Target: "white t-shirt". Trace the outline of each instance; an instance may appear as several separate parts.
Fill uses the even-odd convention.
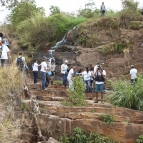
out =
[[[136,73],[137,75],[137,69],[134,68],[130,70],[131,78],[132,79],[133,79],[137,78]]]
[[[8,59],[8,55],[6,54],[10,51],[9,48],[5,45],[3,43],[2,48],[3,48],[2,51],[1,59]]]
[[[85,72],[82,72],[82,75],[84,79],[84,81],[90,80],[91,74],[90,70],[87,74],[87,71],[83,71]]]
[[[71,69],[68,74],[67,78],[71,80],[73,73],[74,75],[74,71],[75,70]]]
[[[2,38],[0,36],[0,41],[2,41]]]
[[[104,70],[103,69],[102,73],[105,77],[106,75],[106,71]],[[101,81],[101,82],[96,81],[96,84],[103,84],[105,83]],[[100,72],[100,74],[101,74],[101,73]]]
[[[32,67],[33,69],[33,71],[38,71],[38,64],[36,63],[34,63]]]
[[[68,66],[66,64],[62,64],[61,67],[61,73],[64,74],[67,72]]]
[[[47,70],[47,65],[45,61],[44,60],[41,64],[41,71],[44,72],[48,72],[44,69],[46,68]]]

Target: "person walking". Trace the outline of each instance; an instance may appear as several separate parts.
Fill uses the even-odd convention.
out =
[[[76,66],[73,66],[72,70],[71,68],[68,74],[67,79],[69,83],[69,89],[74,90],[72,83],[73,85],[73,80],[75,79],[73,79],[75,75]]]
[[[27,65],[24,55],[23,57],[21,51],[16,59],[16,64],[18,68],[19,71],[22,72],[25,84],[26,85],[27,85],[27,81],[26,70],[28,68]]]
[[[100,8],[101,15],[102,17],[105,16],[106,9],[103,1],[102,4]]]
[[[34,63],[32,66],[34,78],[34,84],[36,84],[38,80],[38,66],[41,66],[37,64],[39,63],[38,62],[35,58]]]
[[[132,84],[134,85],[137,81],[137,68],[136,70],[134,65],[131,65],[130,75],[131,83]]]
[[[42,60],[41,65],[41,71],[40,69],[42,80],[42,90],[45,90],[46,86],[46,76],[47,68],[47,64],[48,58],[44,57]]]
[[[90,83],[91,73],[92,72],[90,72],[88,67],[86,67],[84,72],[82,74],[84,81],[86,85],[86,93],[91,92],[92,92],[92,88]]]
[[[63,86],[66,87],[67,85],[67,77],[68,65],[67,67],[68,61],[66,60],[64,60],[63,64],[61,66],[61,72],[63,80]]]
[[[9,48],[5,45],[3,40],[1,41],[0,42],[0,51],[1,61],[0,59],[1,63],[2,68],[3,67],[7,66],[7,65],[9,61],[7,60],[11,59],[11,56]]]
[[[100,91],[101,94],[101,103],[103,103],[103,99],[104,85],[106,73],[105,71],[104,73],[100,66],[97,68],[97,70],[94,76],[95,76],[95,91],[96,99],[94,103],[98,103],[98,95]]]

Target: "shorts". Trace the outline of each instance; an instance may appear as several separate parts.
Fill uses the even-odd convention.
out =
[[[95,92],[103,92],[104,90],[104,84],[96,84],[95,87]]]

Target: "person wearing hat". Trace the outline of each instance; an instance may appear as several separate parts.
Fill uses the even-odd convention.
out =
[[[41,71],[40,69],[42,80],[42,90],[45,90],[46,86],[46,76],[47,68],[47,64],[48,58],[47,57],[43,57],[42,59],[41,66]]]
[[[61,66],[61,72],[63,80],[63,86],[66,87],[67,85],[67,77],[68,65],[67,67],[68,61],[66,60],[64,60],[63,64]]]
[[[135,84],[137,80],[137,68],[136,70],[134,65],[131,65],[130,76],[131,80],[131,84]]]

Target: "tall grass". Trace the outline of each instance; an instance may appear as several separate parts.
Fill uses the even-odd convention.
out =
[[[107,101],[114,105],[115,106],[123,107],[132,109],[136,110],[140,110],[143,111],[143,75],[139,75],[138,78],[137,83],[135,85],[131,85],[129,81],[125,80],[120,80],[115,82],[113,86],[114,90],[114,91],[111,95],[107,97]]]
[[[17,133],[18,129],[16,128],[17,124],[14,122],[16,122],[16,118],[14,115],[14,107],[16,102],[15,101],[16,96],[20,94],[22,88],[23,81],[21,73],[20,73],[15,65],[11,65],[5,68],[0,68],[0,105],[0,143],[11,143],[16,142],[17,137]]]

